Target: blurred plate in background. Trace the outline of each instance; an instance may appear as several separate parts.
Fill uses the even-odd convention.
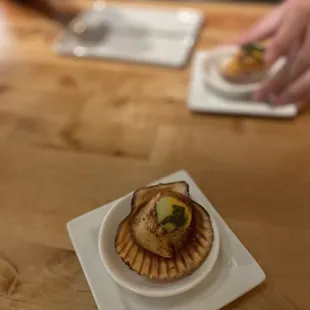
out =
[[[295,104],[274,107],[265,102],[253,102],[250,98],[240,99],[230,95],[224,96],[207,86],[204,81],[204,62],[210,51],[206,50],[206,51],[197,52],[194,58],[187,105],[190,110],[197,112],[202,112],[216,114],[222,114],[245,115],[263,117],[288,118],[292,118],[296,116],[298,112],[298,110]]]
[[[182,9],[155,9],[138,7],[108,6],[109,7],[94,5],[79,16],[74,20],[74,24],[64,31],[55,44],[55,50],[58,54],[67,56],[82,57],[102,58],[122,60],[176,67],[180,67],[185,65],[189,57],[198,35],[204,20],[203,14],[196,10]]]

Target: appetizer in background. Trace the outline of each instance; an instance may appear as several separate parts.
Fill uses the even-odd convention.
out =
[[[267,75],[268,70],[264,62],[264,52],[265,50],[263,46],[257,43],[248,43],[242,46],[241,46],[239,50],[225,63],[221,69],[221,74],[222,78],[229,82],[239,84],[249,84],[259,82],[265,79]]]

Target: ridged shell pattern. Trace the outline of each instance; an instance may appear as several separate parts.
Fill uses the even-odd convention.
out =
[[[198,268],[207,257],[211,249],[213,241],[213,230],[209,215],[205,209],[197,203],[192,200],[192,222],[189,228],[189,236],[184,246],[176,252],[173,258],[164,258],[149,252],[141,247],[135,242],[130,225],[130,216],[127,217],[120,225],[115,238],[115,245],[116,251],[125,263],[134,271],[143,276],[156,280],[172,280],[183,277],[189,274]]]

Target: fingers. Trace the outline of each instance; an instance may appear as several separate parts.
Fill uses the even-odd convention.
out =
[[[283,68],[273,77],[264,83],[254,96],[254,100],[263,101],[273,98],[274,104],[280,104],[299,101],[304,102],[310,99],[310,26],[308,27],[310,16],[310,9],[308,3],[301,1],[295,1],[287,0],[277,9],[273,11],[258,24],[254,26],[251,30],[237,40],[241,44],[251,41],[262,40],[274,35],[266,49],[265,58],[266,65],[272,66],[281,56],[285,56],[287,61]]]
[[[243,34],[238,38],[235,41],[236,44],[244,44],[248,42],[259,41],[264,40],[268,38],[274,34],[278,28],[279,27],[282,16],[282,14],[284,10],[284,4],[280,5],[280,6],[273,10],[257,24],[253,26],[250,30]]]
[[[286,86],[291,82],[293,81],[301,74],[310,66],[310,26],[308,26],[303,42],[298,51],[296,57],[294,62],[293,60],[292,66],[290,79],[287,84]]]
[[[288,56],[287,61],[283,68],[271,79],[265,82],[262,86],[256,93],[253,97],[257,100],[268,100],[272,94],[275,99],[275,103],[280,104],[282,99],[277,99],[277,96],[281,98],[281,94],[305,71],[310,67],[310,61],[309,57],[310,53],[310,27],[309,25],[307,30],[306,28],[306,33],[302,41],[297,40],[293,43]]]
[[[302,105],[309,102],[310,98],[310,87],[309,89],[310,81],[310,69],[309,69],[301,75],[280,97],[276,100],[275,104],[285,104],[289,103],[296,102],[299,107],[302,107]]]
[[[279,28],[266,50],[265,59],[267,65],[271,65],[281,56],[287,55],[290,49],[292,42],[294,42],[302,37],[307,24],[307,17],[308,13],[301,6],[297,7],[290,4],[286,8],[285,19],[282,20]]]
[[[255,100],[262,101],[269,101],[270,97],[274,97],[278,96],[289,82],[291,78],[292,67],[294,63],[297,54],[300,47],[300,42],[296,42],[292,47],[285,64],[271,79],[264,82],[260,88],[254,95]]]

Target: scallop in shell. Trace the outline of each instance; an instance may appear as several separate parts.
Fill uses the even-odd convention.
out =
[[[179,278],[189,274],[195,270],[201,265],[208,255],[211,249],[213,241],[213,230],[209,214],[202,206],[181,194],[167,191],[159,194],[151,200],[148,204],[132,210],[130,215],[125,218],[123,222],[119,225],[115,240],[115,247],[118,254],[129,267],[140,275],[145,276],[151,279],[162,280],[171,280]],[[155,203],[158,199],[172,196],[179,199],[190,206],[191,210],[190,222],[184,222],[185,229],[179,233],[179,229],[171,230],[178,233],[174,237],[173,247],[171,244],[171,236],[166,241],[162,241],[162,235],[157,241],[153,238],[151,247],[141,246],[144,241],[137,237],[143,232],[133,229],[133,222],[138,216],[138,211],[140,211],[140,219],[147,215],[147,211],[154,210]]]

